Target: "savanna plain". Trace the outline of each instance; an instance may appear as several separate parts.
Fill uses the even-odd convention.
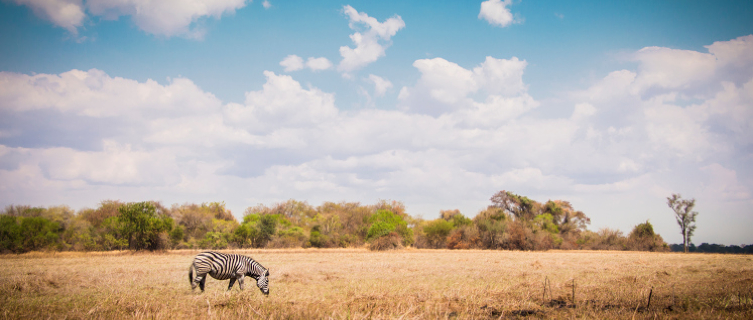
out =
[[[201,251],[187,250],[159,252],[82,252],[33,253],[0,256],[0,317],[8,319],[113,319],[127,318],[172,319],[176,318],[229,319],[467,319],[538,318],[737,319],[753,319],[753,257],[741,255],[661,253],[602,251],[558,251],[536,252],[478,250],[428,250],[408,249],[374,253],[363,249],[286,249],[282,250],[245,250],[225,251],[251,256],[270,270],[270,295],[265,298],[257,288],[253,279],[247,278],[244,292],[236,286],[227,292],[228,282],[208,278],[206,292],[190,290],[188,268],[194,256]]]

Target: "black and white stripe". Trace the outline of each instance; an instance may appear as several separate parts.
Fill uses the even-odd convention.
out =
[[[236,280],[239,282],[240,289],[244,290],[244,277],[247,276],[257,280],[257,285],[263,294],[269,295],[268,281],[269,271],[256,261],[249,257],[236,254],[227,254],[209,251],[198,254],[194,259],[189,269],[189,279],[193,291],[198,284],[203,293],[205,287],[206,275],[208,274],[218,280],[222,280],[231,279],[227,290],[231,289]],[[195,269],[196,277],[192,276]]]

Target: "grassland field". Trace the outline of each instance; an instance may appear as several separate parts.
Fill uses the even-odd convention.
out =
[[[247,250],[225,251],[249,255],[270,269],[270,295],[266,297],[256,288],[254,279],[247,279],[245,290],[226,291],[228,282],[208,278],[206,292],[191,291],[187,273],[190,263],[199,250],[156,252],[32,253],[0,256],[0,318],[7,319],[294,319],[492,319],[505,318],[682,319],[753,319],[753,256],[735,255],[594,251],[559,251],[537,252],[475,250],[423,250],[411,249],[383,252],[371,252],[364,249],[289,249],[285,250]]]

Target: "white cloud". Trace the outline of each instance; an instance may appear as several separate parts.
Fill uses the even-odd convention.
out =
[[[304,59],[296,55],[289,55],[279,63],[284,67],[284,71],[287,72],[297,71],[302,69],[305,67],[309,68],[312,71],[317,71],[326,70],[332,67],[332,63],[328,59],[323,57],[317,58],[309,57],[304,64]]]
[[[506,98],[526,95],[527,87],[521,79],[527,62],[514,57],[508,60],[486,57],[485,61],[472,70],[468,70],[454,63],[441,58],[426,59],[416,60],[413,65],[421,72],[421,77],[414,88],[402,88],[399,97],[404,109],[435,115],[465,109],[474,108],[487,109],[494,106],[500,106],[502,101],[514,101]],[[485,103],[475,102],[468,96],[481,90],[487,94]],[[520,110],[529,110],[527,106]]]
[[[487,20],[490,24],[502,27],[505,27],[514,23],[520,23],[521,19],[516,19],[507,7],[512,4],[512,0],[488,0],[481,3],[481,7],[478,18]]]
[[[164,37],[179,36],[195,39],[202,39],[206,31],[197,23],[201,18],[212,17],[218,19],[224,14],[231,14],[246,5],[246,0],[218,0],[214,1],[204,0],[165,0],[161,1],[141,0],[89,0],[85,3],[89,13],[96,16],[101,16],[106,19],[116,19],[120,16],[130,16],[134,24],[140,29],[148,33]]]
[[[516,56],[509,59],[496,59],[488,55],[484,62],[477,67],[473,69],[474,76],[478,84],[488,92],[494,94],[498,94],[508,96],[516,95],[526,91],[527,87],[523,82],[522,77],[527,64],[526,60],[519,60]]]
[[[290,127],[313,126],[338,115],[338,111],[334,104],[334,96],[315,88],[305,89],[291,77],[286,75],[279,75],[265,70],[264,75],[268,78],[262,90],[247,92],[244,106],[230,104],[226,108],[227,121],[243,126],[251,132],[264,132],[281,126]]]
[[[323,57],[316,58],[310,57],[309,56],[306,63],[306,67],[310,68],[313,71],[317,71],[326,70],[332,67],[332,63],[327,59]]]
[[[467,96],[469,93],[474,92],[478,89],[478,85],[472,71],[463,68],[456,64],[441,58],[435,58],[433,59],[422,59],[414,62],[413,66],[421,72],[420,84],[428,89],[429,95],[434,99],[440,102],[448,104],[452,104]]]
[[[67,30],[74,35],[78,33],[77,28],[81,27],[86,17],[81,0],[11,0],[20,5],[25,5],[31,8],[35,14],[41,18],[48,20],[54,24]]]
[[[284,67],[284,71],[287,72],[295,71],[303,69],[304,65],[303,59],[300,57],[296,55],[288,55],[287,57],[283,59],[280,63],[280,65]]]
[[[573,113],[571,117],[571,119],[576,120],[580,120],[587,117],[591,116],[595,114],[597,110],[594,106],[588,103],[578,103],[580,104],[576,104]]]
[[[355,48],[344,46],[340,47],[339,51],[343,58],[338,67],[339,71],[347,73],[361,68],[375,61],[379,58],[385,55],[385,50],[390,44],[391,37],[395,35],[397,31],[405,27],[405,24],[401,17],[397,15],[388,19],[381,23],[377,19],[370,17],[365,13],[360,13],[347,4],[342,10],[349,18],[349,25],[351,29],[356,30],[360,27],[365,27],[366,29],[363,33],[358,31],[349,36],[356,46]]]
[[[375,95],[378,96],[382,96],[385,94],[388,89],[393,87],[393,84],[388,80],[378,76],[372,74],[371,73],[367,79],[375,85]]]
[[[231,14],[246,5],[246,0],[162,0],[158,1],[146,0],[88,0],[84,2],[80,0],[11,0],[20,5],[25,5],[31,8],[36,15],[77,35],[79,29],[87,17],[87,10],[90,15],[99,16],[109,20],[114,20],[121,16],[130,16],[134,24],[140,29],[153,35],[169,37],[174,36],[180,36],[192,39],[203,39],[206,32],[198,22],[202,19],[208,17],[220,18],[224,14]],[[265,0],[264,5],[268,9],[269,2]]]
[[[271,4],[268,0],[264,0],[262,3],[262,5],[265,9],[269,9],[272,5]]]
[[[717,41],[710,45],[705,46],[712,55],[723,65],[732,65],[735,67],[746,67],[750,68],[753,63],[753,35],[746,35],[727,41]]]
[[[167,113],[178,111],[185,113],[199,112],[207,108],[217,110],[221,103],[214,95],[202,91],[190,80],[183,78],[172,79],[168,85],[164,86],[151,79],[141,83],[133,80],[109,76],[100,70],[92,69],[88,71],[72,70],[59,75],[41,74],[29,75],[6,72],[0,72],[0,99],[4,109],[11,109],[17,111],[25,111],[41,109],[52,109],[92,117],[132,116],[140,113],[151,114]]]

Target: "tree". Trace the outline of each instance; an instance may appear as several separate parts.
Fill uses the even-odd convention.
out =
[[[30,217],[26,218],[21,218],[20,233],[22,243],[24,251],[30,251],[46,249],[54,249],[58,244],[60,228],[59,224],[42,217]]]
[[[407,227],[407,223],[402,216],[391,211],[383,209],[380,209],[368,218],[368,222],[371,224],[367,232],[367,240],[372,241],[385,236],[389,236],[392,232],[396,232],[402,239],[403,245],[409,245],[413,244],[413,230]]]
[[[683,240],[684,251],[687,253],[691,237],[696,228],[695,221],[698,212],[692,211],[695,205],[695,199],[685,200],[682,199],[680,194],[672,194],[672,196],[667,198],[669,207],[675,212],[676,221],[680,227]]]
[[[11,216],[7,214],[2,214],[0,217],[0,254],[7,251],[14,252],[18,252],[22,251],[21,227],[19,225],[15,216]]]
[[[493,195],[491,199],[493,206],[502,209],[516,218],[516,220],[532,220],[535,216],[539,214],[540,206],[537,202],[524,196],[517,195],[508,191],[502,190]]]
[[[445,244],[448,237],[454,226],[452,222],[447,221],[443,219],[438,219],[427,222],[423,229],[427,242],[431,248],[442,248],[446,246]]]
[[[167,232],[171,231],[173,226],[173,219],[164,215],[157,215],[154,204],[150,202],[140,202],[138,203],[128,203],[118,208],[119,214],[117,218],[121,224],[123,237],[128,240],[131,247],[137,250],[147,249],[151,251],[166,248]]]

